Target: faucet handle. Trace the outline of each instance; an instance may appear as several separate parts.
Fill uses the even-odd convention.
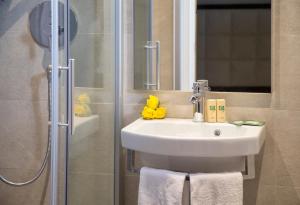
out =
[[[208,80],[197,80],[197,81],[193,83],[193,89],[196,90],[200,88],[208,87]]]
[[[194,94],[196,93],[200,93],[204,91],[209,91],[210,89],[208,85],[208,80],[197,80],[197,81],[193,83],[193,87],[192,87]]]
[[[208,87],[208,80],[197,80],[196,83],[198,83],[206,87]]]

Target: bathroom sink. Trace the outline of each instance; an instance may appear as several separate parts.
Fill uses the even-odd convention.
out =
[[[244,156],[255,155],[259,153],[265,139],[265,127],[245,126],[240,126],[240,127],[227,123],[196,123],[191,120],[193,119],[180,119],[168,118],[163,120],[147,120],[139,119],[122,129],[121,135],[122,141],[122,146],[125,148],[146,153],[171,156],[194,157],[225,157]]]

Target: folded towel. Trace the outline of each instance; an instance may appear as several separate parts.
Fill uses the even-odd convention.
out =
[[[164,170],[155,169],[143,167],[140,173],[140,182],[139,187],[138,204],[141,205],[182,205],[182,199],[184,183],[187,173],[181,173]]]
[[[243,205],[243,179],[241,173],[217,173],[215,174],[190,174],[191,198],[191,205]]]

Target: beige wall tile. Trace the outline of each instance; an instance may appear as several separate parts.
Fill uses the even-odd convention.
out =
[[[278,186],[276,189],[276,205],[299,205],[300,203],[300,191],[298,188],[292,187]]]
[[[6,205],[48,205],[50,204],[49,187],[50,183],[49,182],[49,172],[46,167],[46,172],[44,172],[40,179],[34,183],[27,186],[21,188],[17,187],[8,186],[1,182],[0,185],[0,200],[1,204]],[[1,176],[2,174],[12,180],[18,181],[22,181],[31,178],[35,170],[21,169],[4,169],[0,168]]]
[[[279,7],[280,17],[279,21],[280,25],[280,34],[294,34],[299,35],[300,33],[300,23],[295,19],[299,19],[299,16],[300,2],[296,0],[280,0],[280,9]]]
[[[92,174],[83,172],[83,173],[74,174],[70,174],[69,179],[69,203],[73,205],[93,205],[98,204],[109,205],[113,205],[113,175],[101,174]]]
[[[123,205],[133,205],[137,204],[138,192],[138,184],[139,182],[138,177],[134,176],[126,176],[124,182],[124,192],[125,196]]]
[[[99,132],[91,136],[87,136],[76,144],[71,143],[69,159],[69,169],[70,173],[79,173],[83,172],[88,173],[113,173],[113,165],[114,161],[113,156],[114,158],[113,151],[113,142],[112,135],[104,135]]]

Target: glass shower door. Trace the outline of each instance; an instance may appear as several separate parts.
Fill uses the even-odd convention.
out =
[[[114,204],[114,151],[115,93],[115,0],[94,0],[90,1],[74,0],[69,0],[68,5],[69,23],[68,60],[75,59],[74,76],[74,97],[73,101],[74,105],[74,132],[68,137],[67,158],[67,204],[72,205],[93,205],[97,204],[106,205],[110,205]]]
[[[97,204],[106,205],[114,204],[114,176],[115,114],[115,32],[115,0],[94,0],[90,1],[72,0],[66,0],[62,1],[52,0],[52,93],[52,104],[51,121],[53,125],[51,131],[52,135],[51,170],[51,191],[52,205],[62,204],[77,205],[93,205]]]

